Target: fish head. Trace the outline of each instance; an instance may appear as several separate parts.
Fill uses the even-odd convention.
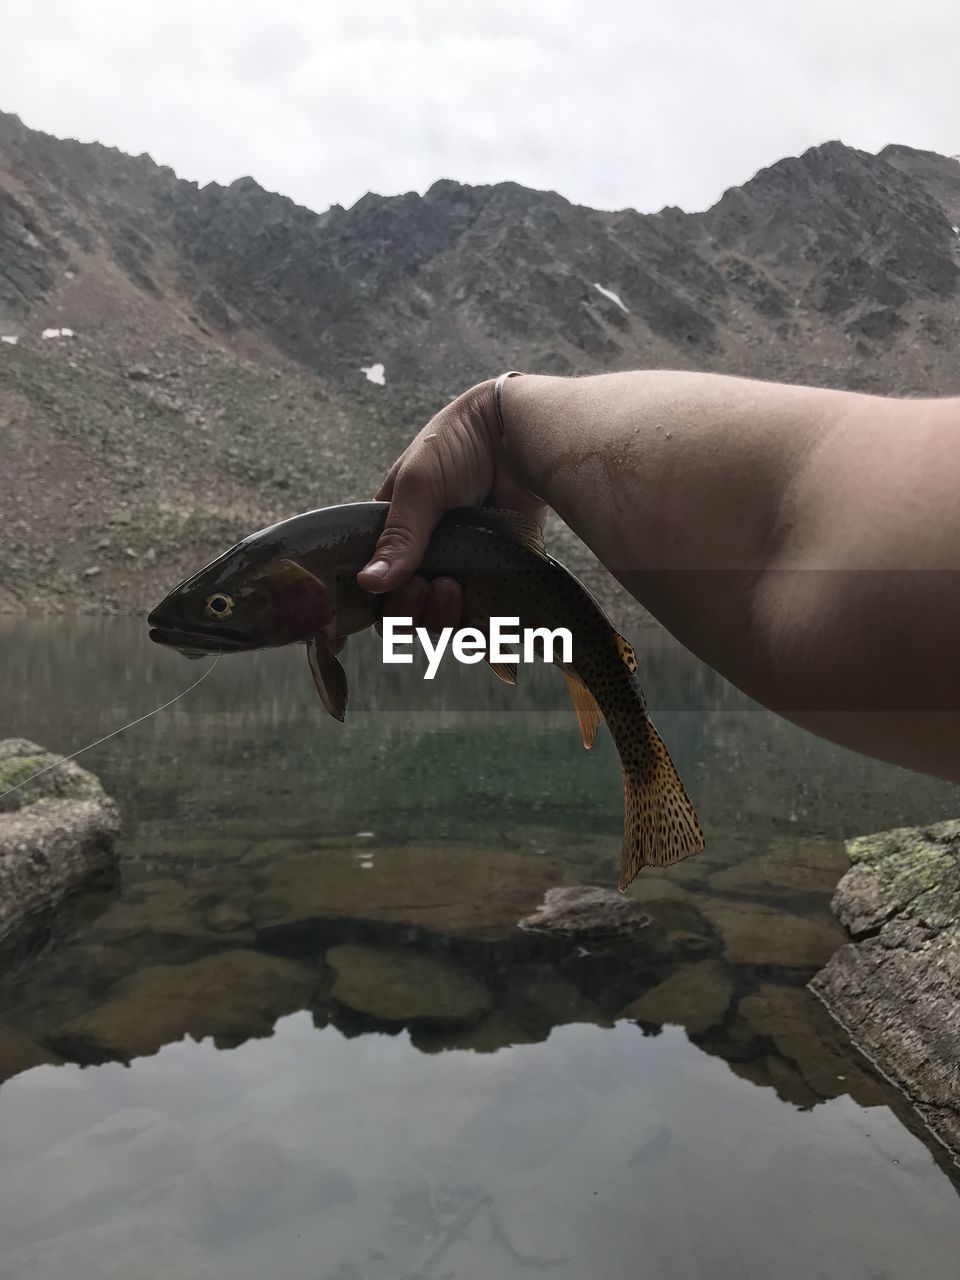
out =
[[[307,640],[328,628],[333,616],[331,594],[326,584],[286,554],[283,545],[251,547],[242,542],[176,587],[148,616],[151,641],[176,649],[186,657],[199,658],[214,653],[243,652]]]

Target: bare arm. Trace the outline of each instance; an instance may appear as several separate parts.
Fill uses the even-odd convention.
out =
[[[393,589],[413,572],[430,531],[446,506],[491,499],[537,512],[539,499],[557,511],[631,592],[689,648],[756,699],[816,732],[871,754],[960,780],[960,400],[895,400],[701,374],[641,371],[577,379],[528,376],[507,381],[502,394],[506,436],[498,437],[489,384],[481,384],[438,415],[397,463],[382,491],[396,507],[382,545],[392,568],[384,579],[361,575],[363,586]],[[454,584],[440,584],[434,600],[415,582],[416,604],[448,617],[458,607]]]

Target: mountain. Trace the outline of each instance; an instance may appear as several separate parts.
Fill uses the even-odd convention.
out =
[[[508,367],[561,374],[644,367],[703,369],[900,394],[936,394],[960,391],[960,164],[954,159],[897,145],[872,155],[833,141],[766,168],[704,213],[597,211],[511,183],[478,188],[440,180],[423,195],[365,196],[353,206],[314,213],[244,177],[227,187],[186,182],[150,158],[42,135],[0,114],[0,609],[136,611],[245,531],[299,509],[369,496],[398,450],[436,408],[474,381]],[[561,550],[583,571],[584,552],[559,530]]]

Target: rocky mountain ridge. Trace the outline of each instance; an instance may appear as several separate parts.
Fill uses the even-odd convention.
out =
[[[368,496],[397,451],[428,415],[469,383],[505,367],[569,374],[635,367],[706,369],[901,394],[944,394],[960,389],[960,165],[953,159],[894,145],[873,156],[833,141],[768,167],[703,213],[596,211],[510,183],[477,188],[442,179],[422,195],[366,196],[353,206],[314,213],[244,177],[226,187],[185,182],[150,158],[48,137],[0,112],[0,510],[0,609],[137,611],[179,577],[251,527],[307,507]],[[583,571],[583,552],[560,534],[561,549]]]

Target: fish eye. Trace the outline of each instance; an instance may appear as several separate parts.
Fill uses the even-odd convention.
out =
[[[234,602],[231,596],[221,593],[215,593],[207,598],[205,605],[206,611],[213,616],[222,619],[228,618],[232,615],[234,608]]]

